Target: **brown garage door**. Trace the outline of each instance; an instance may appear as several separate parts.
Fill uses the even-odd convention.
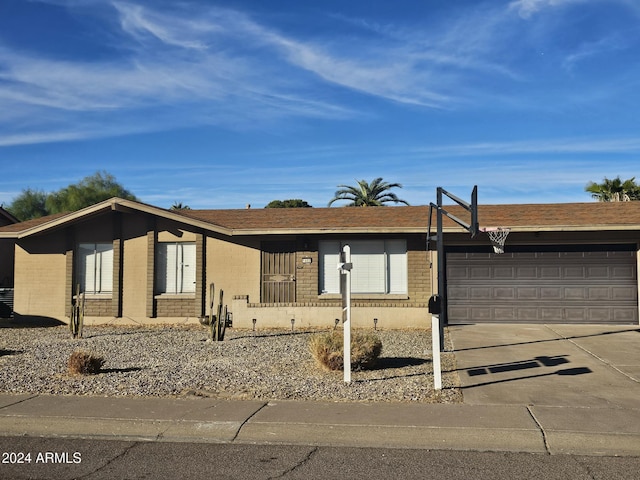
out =
[[[447,253],[448,316],[449,323],[504,322],[587,323],[638,324],[638,287],[636,254],[635,250],[619,248],[613,251],[525,251],[501,254],[451,252]]]

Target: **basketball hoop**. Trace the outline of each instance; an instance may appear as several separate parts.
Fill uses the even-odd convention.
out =
[[[494,250],[495,254],[504,254],[504,247],[506,239],[510,232],[510,228],[496,227],[489,227],[481,229],[489,236]]]

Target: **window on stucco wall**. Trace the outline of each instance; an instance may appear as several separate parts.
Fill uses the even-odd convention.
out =
[[[78,280],[80,284],[81,291],[88,294],[111,294],[113,289],[113,245],[110,241],[109,243],[81,243],[78,248]]]
[[[164,242],[157,244],[156,286],[156,292],[160,294],[196,293],[196,247],[195,242],[174,242],[166,243]]]
[[[337,268],[342,247],[348,244],[351,249],[353,268],[351,272],[352,293],[389,294],[407,294],[407,252],[406,241],[402,239],[386,239],[388,240],[319,241],[319,271],[320,294],[333,294],[340,293],[340,283],[339,272]]]

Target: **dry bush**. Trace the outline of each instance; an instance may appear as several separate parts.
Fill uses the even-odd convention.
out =
[[[104,359],[102,357],[96,356],[89,352],[78,350],[73,352],[69,358],[68,365],[68,370],[70,374],[78,375],[97,374],[104,363]]]
[[[344,364],[343,355],[343,333],[339,331],[333,331],[328,333],[318,334],[313,336],[310,341],[310,351],[318,363],[324,368],[328,370],[341,370]],[[363,370],[372,368],[382,351],[382,343],[380,339],[372,333],[366,332],[353,332],[351,336],[351,364],[352,370]]]

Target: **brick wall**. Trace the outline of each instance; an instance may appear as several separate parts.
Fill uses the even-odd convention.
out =
[[[173,297],[167,296],[168,297],[156,297],[156,303],[157,317],[190,317],[194,316],[196,305],[196,301],[195,297]]]
[[[109,317],[113,316],[112,311],[113,307],[111,298],[85,298],[84,311],[84,315],[88,317],[100,317],[105,316]]]
[[[318,286],[319,279],[317,241],[312,244],[307,243],[305,248],[304,242],[296,253],[296,298],[297,302],[312,302],[318,300],[319,284]]]

